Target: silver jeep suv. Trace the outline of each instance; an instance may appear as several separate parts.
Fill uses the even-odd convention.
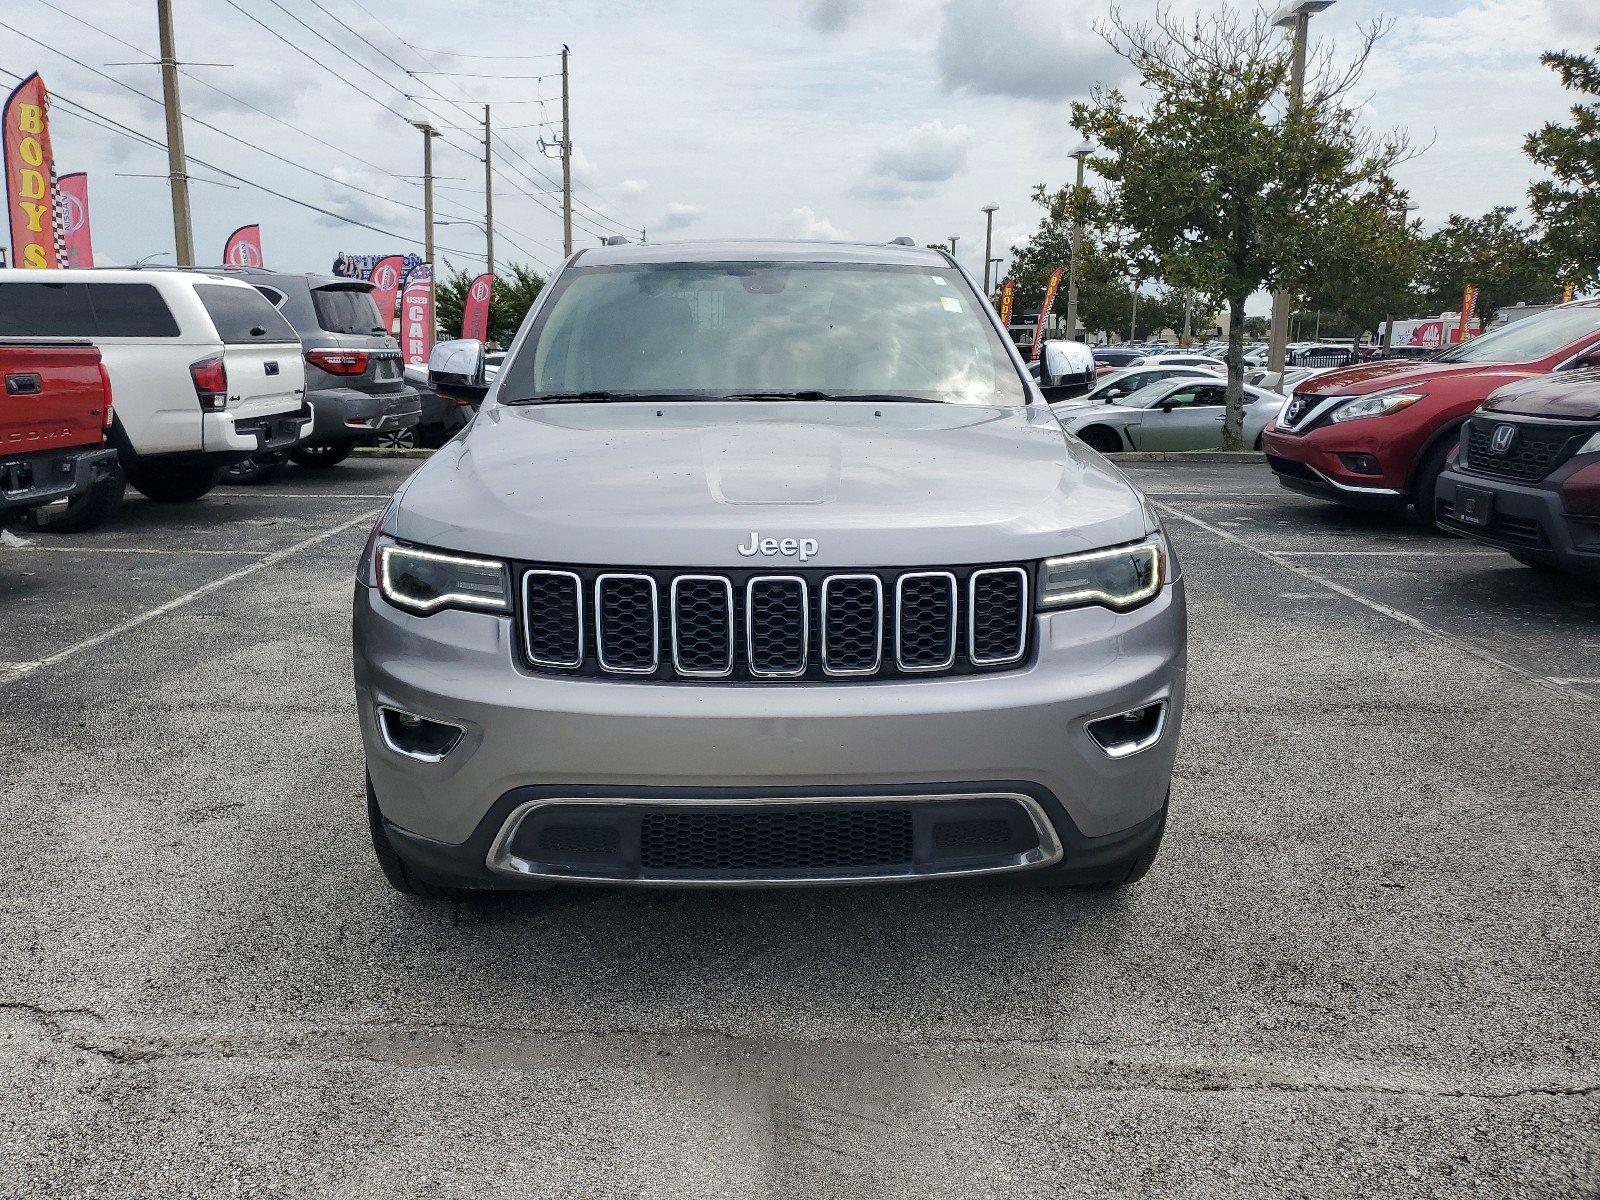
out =
[[[815,884],[1009,874],[1070,886],[1129,883],[1149,870],[1162,836],[1184,697],[1187,614],[1180,570],[1151,508],[1115,468],[1063,433],[989,305],[950,256],[910,246],[743,243],[598,247],[572,256],[542,293],[469,427],[410,478],[386,509],[361,560],[354,602],[354,665],[374,849],[390,883],[416,895],[570,882],[663,885]],[[446,342],[431,363],[437,387],[482,393],[481,347]]]

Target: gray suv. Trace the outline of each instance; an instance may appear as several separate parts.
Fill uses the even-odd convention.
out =
[[[468,428],[406,481],[378,522],[360,562],[354,598],[354,667],[375,854],[391,885],[412,894],[579,883],[702,886],[844,883],[1007,875],[1070,886],[1129,884],[1151,868],[1164,828],[1186,683],[1186,607],[1181,573],[1152,508],[1113,466],[1062,431],[989,305],[949,255],[916,247],[742,242],[588,248],[569,259],[545,289],[487,389],[477,343],[443,343],[430,366],[437,387],[484,399]]]
[[[251,283],[277,307],[300,337],[305,365],[305,397],[316,417],[311,431],[290,450],[251,457],[228,468],[224,477],[235,483],[263,483],[290,460],[306,468],[325,469],[344,461],[357,445],[415,428],[421,416],[421,399],[416,389],[404,380],[402,354],[371,297],[373,286],[367,282],[332,276],[270,272],[259,268],[226,267],[220,270]]]

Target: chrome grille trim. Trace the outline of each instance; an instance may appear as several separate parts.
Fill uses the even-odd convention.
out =
[[[595,639],[598,663],[603,671],[618,674],[648,675],[655,673],[660,663],[659,596],[655,578],[647,574],[627,573],[602,573],[596,577],[594,591],[595,619]],[[649,667],[634,667],[615,665],[607,663],[604,632],[604,597],[608,581],[642,581],[648,584],[651,604],[651,661]]]
[[[810,606],[807,581],[802,577],[795,575],[762,575],[752,577],[746,582],[745,598],[746,653],[748,669],[753,676],[766,679],[793,678],[805,675],[810,656],[809,621]],[[795,669],[771,669],[758,666],[755,639],[755,593],[757,585],[790,584],[798,586],[802,613],[806,614],[801,623],[801,647],[799,667]]]
[[[535,568],[523,572],[523,622],[524,644],[528,659],[535,665],[558,669],[574,669],[581,666],[586,652],[583,594],[583,581],[579,575],[571,571]],[[572,603],[577,626],[577,657],[569,662],[540,658],[532,651],[535,644],[532,627],[533,611],[530,596],[530,583],[536,577],[569,580],[572,590]]]
[[[949,669],[954,663],[956,653],[960,620],[957,582],[953,573],[946,571],[918,571],[901,574],[896,582],[895,639],[896,663],[900,670],[907,673],[926,673]],[[942,661],[907,666],[903,650],[904,618],[904,591],[908,581],[927,578],[947,580],[949,609],[951,613],[948,652]]]
[[[824,581],[821,590],[820,632],[822,670],[827,676],[843,678],[875,675],[882,667],[882,648],[884,624],[884,592],[881,578],[875,574],[857,573],[829,575]],[[875,652],[871,665],[863,668],[835,668],[829,665],[830,659],[828,643],[830,588],[837,583],[867,581],[874,587],[877,610]]]
[[[731,581],[725,576],[705,574],[687,574],[674,577],[671,587],[671,629],[674,671],[685,678],[710,679],[726,678],[733,673],[735,656],[736,637],[733,587]],[[682,585],[691,582],[719,584],[724,591],[728,646],[726,666],[716,670],[688,668],[683,665],[680,650],[679,591]]]
[[[1026,653],[1028,641],[1026,624],[1031,615],[1030,572],[1015,566],[974,570],[969,577],[966,615],[968,658],[974,665],[991,666],[1019,661]],[[978,655],[976,642],[977,632],[977,588],[980,577],[1014,575],[1020,579],[1020,603],[1017,621],[1017,649],[1014,654],[1000,657],[986,657]]]

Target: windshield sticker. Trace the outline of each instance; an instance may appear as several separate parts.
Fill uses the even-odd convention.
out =
[[[940,301],[942,306],[946,311],[954,313],[959,313],[963,311],[959,299],[947,296],[941,296]]]

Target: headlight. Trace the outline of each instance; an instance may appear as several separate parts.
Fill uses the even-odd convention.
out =
[[[405,610],[423,615],[450,607],[499,612],[511,612],[507,565],[497,560],[471,557],[400,545],[385,541],[378,545],[376,572],[381,593],[388,601]]]
[[[1580,446],[1576,453],[1581,454],[1600,452],[1600,433],[1596,433]]]
[[[1384,415],[1401,410],[1425,398],[1424,394],[1401,392],[1393,392],[1354,399],[1334,409],[1329,418],[1334,424]]]
[[[1162,537],[1157,535],[1139,543],[1108,549],[1047,559],[1040,564],[1037,592],[1039,608],[1049,609],[1100,605],[1124,612],[1149,601],[1158,594],[1166,579],[1167,557]]]

